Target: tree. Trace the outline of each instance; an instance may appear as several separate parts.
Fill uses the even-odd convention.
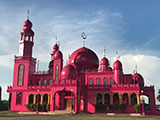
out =
[[[137,104],[134,105],[134,111],[135,109],[136,113],[138,113],[139,107],[139,105]]]
[[[160,90],[159,88],[158,93],[157,99],[160,103]]]

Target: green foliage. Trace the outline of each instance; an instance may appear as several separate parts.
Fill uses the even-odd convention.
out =
[[[157,99],[160,103],[160,90],[159,88],[158,93]]]
[[[119,108],[119,105],[117,104],[115,104],[113,108],[116,112]]]
[[[103,104],[96,104],[95,107],[96,111],[105,111],[106,110],[106,106]]]
[[[46,110],[49,111],[50,111],[50,104],[47,104],[46,106]]]
[[[119,107],[122,112],[124,112],[124,111],[126,108],[126,104],[121,104]]]
[[[45,111],[50,111],[50,104],[38,104],[38,111],[42,111],[47,112]],[[26,107],[28,110],[35,111],[37,110],[37,104],[27,104]]]
[[[4,101],[0,101],[0,111],[3,111],[8,110],[8,101],[6,100],[2,100]]]
[[[108,109],[111,113],[113,110],[113,105],[108,105]]]
[[[41,104],[41,111],[46,111],[46,104]]]
[[[139,105],[137,104],[134,105],[134,111],[135,109],[136,113],[138,113],[139,107]]]
[[[30,110],[32,111],[36,111],[37,107],[37,105],[35,104],[29,104],[30,106]]]
[[[27,104],[26,107],[29,111],[30,109],[31,111],[30,104]]]

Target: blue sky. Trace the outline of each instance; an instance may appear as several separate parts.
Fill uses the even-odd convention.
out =
[[[105,46],[107,57],[111,62],[111,67],[115,59],[115,51],[118,50],[121,57],[120,60],[122,61],[124,73],[132,73],[135,65],[138,65],[138,72],[142,74],[145,80],[145,85],[155,85],[155,94],[160,86],[159,79],[160,81],[160,39],[160,18],[159,14],[160,10],[160,1],[158,0],[110,0],[40,0],[1,0],[0,3],[0,66],[0,83],[3,87],[3,99],[7,99],[7,95],[5,91],[7,85],[12,84],[13,74],[13,61],[14,55],[18,55],[19,46],[18,44],[20,37],[20,32],[23,26],[23,22],[27,19],[26,10],[30,9],[30,19],[33,24],[33,30],[35,33],[35,42],[33,50],[33,56],[38,58],[40,61],[40,70],[47,70],[49,59],[50,61],[50,53],[55,42],[55,36],[57,36],[60,43],[60,48],[64,55],[64,64],[66,64],[68,57],[73,51],[82,46],[81,32],[85,31],[87,35],[86,46],[95,51],[100,59],[103,57],[103,49]]]

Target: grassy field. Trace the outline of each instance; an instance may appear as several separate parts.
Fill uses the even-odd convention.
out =
[[[160,120],[160,115],[159,117],[155,117],[147,116],[145,118],[138,116],[140,117],[126,116],[108,116],[104,114],[90,114],[84,115],[86,114],[78,115],[71,115],[73,116],[69,115],[24,115],[20,114],[10,113],[6,111],[2,112],[0,112],[0,120]]]

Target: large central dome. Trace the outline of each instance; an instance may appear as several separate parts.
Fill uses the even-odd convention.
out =
[[[75,67],[75,68],[79,70],[82,70],[91,69],[89,70],[94,69],[98,69],[99,65],[99,61],[97,55],[91,50],[85,47],[81,47],[83,48],[79,48],[78,50],[74,51],[70,57],[69,63]]]

